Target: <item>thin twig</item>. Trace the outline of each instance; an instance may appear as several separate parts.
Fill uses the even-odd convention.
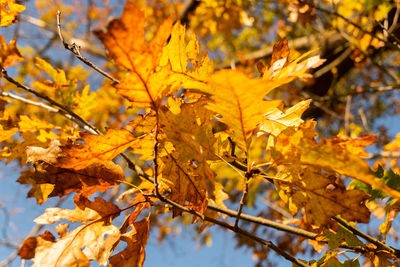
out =
[[[103,49],[100,48],[91,44],[91,43],[84,39],[76,38],[70,37],[72,38],[68,38],[69,36],[66,37],[71,41],[84,48],[86,51],[95,56],[106,59],[106,56]],[[50,33],[54,33],[57,32],[57,28],[40,19],[25,15],[20,15],[21,22],[22,21],[24,21],[30,24],[40,28]]]
[[[119,80],[113,77],[109,74],[98,67],[93,63],[81,55],[80,51],[80,47],[75,43],[70,44],[66,42],[64,38],[62,33],[60,19],[61,13],[58,9],[57,14],[57,27],[59,36],[64,48],[70,51],[80,60],[85,64],[92,68],[99,73],[104,76],[114,82],[112,83],[118,84]]]
[[[208,221],[223,227],[243,236],[245,236],[252,240],[256,242],[264,245],[273,250],[279,255],[283,257],[289,261],[300,266],[305,267],[309,267],[311,266],[295,258],[289,254],[275,245],[270,241],[265,240],[255,235],[240,228],[236,227],[224,222],[219,221],[213,218],[205,216],[204,221]]]
[[[357,235],[371,243],[375,245],[380,249],[388,251],[392,253],[397,257],[400,258],[400,250],[393,248],[374,238],[362,232],[356,228],[350,225],[344,220],[337,216],[336,215],[333,219],[349,230],[354,234]]]
[[[251,177],[250,175],[250,178],[247,171],[246,173],[244,183],[245,183],[241,198],[238,209],[237,214],[235,221],[235,222],[234,226],[237,230],[239,222],[243,207],[245,203],[247,194],[248,194],[249,186],[249,180]]]
[[[321,7],[311,2],[302,0],[302,1],[299,2],[303,2],[312,7],[324,13],[328,14],[333,15],[340,18],[346,22],[359,30],[365,34],[369,35],[374,38],[385,43],[388,43],[398,49],[400,48],[400,45],[397,43],[391,43],[386,41],[388,40],[383,39],[375,34],[370,32],[366,30],[349,19],[340,14],[335,11],[328,10]]]
[[[82,124],[86,126],[86,130],[93,134],[99,134],[100,132],[93,126],[74,112],[69,108],[63,105],[52,99],[46,95],[40,93],[25,85],[20,83],[8,75],[7,71],[6,70],[2,68],[1,70],[4,78],[11,83],[12,83],[18,87],[28,92],[33,94],[38,97],[59,108],[64,111],[72,117],[79,121],[79,124]]]
[[[19,251],[23,244],[22,242],[9,257],[1,262],[0,263],[0,267],[4,267],[9,265],[18,255]],[[24,240],[25,240],[30,237],[33,236],[39,232],[45,225],[35,225],[31,230],[25,237]],[[60,198],[55,205],[55,207],[60,207],[62,204],[67,198],[66,197],[64,198]]]
[[[270,220],[264,218],[252,216],[243,213],[239,215],[236,211],[227,208],[221,207],[211,203],[209,203],[208,206],[209,209],[222,213],[234,218],[239,217],[243,220],[261,225],[273,228],[282,231],[300,236],[310,239],[315,239],[318,235],[314,233],[298,228],[287,225]]]

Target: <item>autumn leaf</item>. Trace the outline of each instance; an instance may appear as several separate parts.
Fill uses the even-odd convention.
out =
[[[103,192],[111,187],[119,184],[124,178],[124,174],[120,166],[116,165],[112,162],[105,162],[101,164],[95,163],[83,169],[79,170],[60,168],[46,163],[36,164],[36,171],[29,170],[23,172],[17,182],[24,184],[32,184],[33,186],[28,195],[29,198],[35,196],[35,190],[37,190],[37,185],[46,184],[54,185],[54,190],[47,196],[52,197],[57,196],[61,197],[71,192],[76,192],[87,197],[98,191]]]
[[[23,132],[29,131],[34,132],[32,131],[37,131],[47,129],[53,129],[57,128],[56,126],[50,123],[46,122],[43,121],[36,118],[29,118],[28,116],[22,115],[19,117],[20,121],[18,123],[19,130]]]
[[[145,258],[145,251],[144,249],[147,243],[149,236],[149,219],[144,219],[141,221],[135,223],[131,225],[132,229],[128,232],[121,235],[120,240],[126,242],[127,246],[124,250],[115,255],[110,258],[109,267],[120,267],[143,266]]]
[[[210,78],[206,92],[210,94],[212,101],[206,107],[221,116],[220,121],[228,125],[232,133],[234,140],[241,149],[247,152],[249,139],[257,125],[263,120],[264,115],[281,105],[281,100],[263,101],[265,95],[276,87],[274,83],[261,80],[262,79],[252,79],[237,71],[227,70],[223,70],[213,74]]]
[[[316,134],[314,128],[316,123],[312,121],[307,121],[302,125],[298,131],[291,131],[286,134],[282,134],[278,136],[277,144],[274,149],[286,159],[293,159],[293,155],[299,154],[299,163],[316,166],[324,169],[331,170],[346,176],[352,177],[360,181],[375,187],[381,190],[390,196],[400,199],[400,192],[389,187],[371,173],[368,164],[360,155],[366,155],[360,149],[365,146],[371,144],[375,139],[375,137],[366,136],[355,140],[346,138],[344,140],[339,137],[329,138],[322,139],[318,144],[315,140]]]
[[[47,208],[44,214],[41,215],[34,220],[38,224],[52,224],[61,220],[65,219],[71,222],[76,222],[89,223],[89,222],[101,219],[112,219],[118,216],[121,210],[115,205],[107,202],[103,198],[96,197],[93,202],[82,196],[76,195],[74,198],[75,206],[75,210],[56,208]]]
[[[16,128],[12,128],[8,130],[5,130],[1,124],[0,127],[0,142],[6,141],[7,140],[11,138],[14,134],[18,132],[18,129]]]
[[[349,221],[355,221],[364,223],[368,223],[370,215],[369,209],[365,206],[365,202],[369,197],[369,195],[359,190],[346,190],[344,184],[337,181],[335,175],[322,174],[320,169],[309,166],[303,166],[301,170],[296,168],[292,168],[288,167],[284,172],[286,176],[282,182],[278,181],[274,184],[278,185],[278,191],[282,199],[288,202],[289,209],[293,215],[297,215],[298,211],[303,207],[305,212],[304,221],[307,223],[316,226],[325,226],[335,224],[331,219],[338,214]]]
[[[207,204],[207,188],[206,179],[210,179],[213,175],[211,169],[209,169],[211,177],[207,177],[202,168],[196,168],[191,161],[182,162],[178,160],[179,155],[175,152],[165,156],[159,159],[159,168],[160,176],[170,182],[167,184],[170,186],[171,192],[169,199],[175,202],[202,213],[206,210]],[[182,212],[178,210],[174,210],[174,216],[180,215]]]
[[[24,59],[20,54],[16,46],[16,40],[12,39],[8,45],[2,35],[0,35],[0,67],[5,68],[15,65],[17,61],[24,61]],[[1,26],[1,22],[0,20],[0,24]],[[0,76],[1,78],[1,73]]]
[[[34,253],[33,261],[35,266],[90,266],[90,261],[96,260],[100,265],[105,265],[112,252],[113,245],[120,239],[120,232],[116,226],[107,223],[107,221],[111,221],[113,217],[119,215],[120,209],[114,205],[98,198],[93,202],[81,197],[75,197],[76,210],[46,210],[46,212],[35,220],[38,223],[53,223],[63,219],[73,220],[71,222],[82,222],[87,224],[79,226],[73,230],[64,234],[62,238],[58,240],[47,240],[40,236],[36,237],[37,244],[35,248],[27,242],[26,246],[21,247],[25,254],[31,257]]]
[[[125,6],[121,18],[115,19],[108,24],[107,28],[107,32],[96,31],[97,36],[108,50],[111,58],[130,71],[126,75],[116,87],[118,92],[129,100],[140,106],[150,106],[156,110],[164,97],[165,91],[169,89],[168,85],[164,82],[169,78],[169,73],[162,70],[156,72],[156,67],[159,65],[162,49],[170,34],[172,26],[172,18],[168,19],[161,25],[152,41],[148,43],[144,39],[145,25],[145,21],[144,14],[132,2],[128,1]]]
[[[206,52],[201,56],[199,43],[194,33],[190,34],[187,38],[186,27],[178,22],[174,26],[171,33],[171,37],[168,43],[164,48],[159,65],[164,66],[170,64],[172,75],[171,79],[176,80],[176,86],[190,89],[194,88],[198,89],[206,86],[204,82],[213,71],[214,70],[213,65]]]
[[[151,71],[157,66],[162,49],[170,34],[172,26],[172,18],[164,22],[151,42],[147,43],[144,38],[145,26],[145,21],[144,14],[131,0],[126,2],[122,15],[119,19],[112,20],[107,26],[107,32],[97,31],[95,32],[97,36],[103,43],[112,59],[129,70],[132,71],[139,67],[144,71]]]
[[[132,145],[136,138],[132,133],[126,130],[122,130],[108,129],[106,135],[95,135],[83,132],[80,134],[84,144],[78,145],[74,145],[70,144],[62,147],[62,157],[58,160],[57,167],[68,168],[78,170],[83,169],[93,164],[106,162],[112,160],[119,154],[123,152]]]
[[[294,61],[290,62],[289,59],[289,49],[288,44],[286,39],[275,44],[273,48],[272,59],[270,68],[264,71],[262,78],[266,80],[273,81],[279,86],[290,82],[296,78],[302,78],[307,70],[311,68],[315,68],[322,64],[326,60],[322,60],[319,56],[314,56],[304,60],[302,60],[315,51],[316,50],[312,50],[302,55]]]
[[[294,126],[299,126],[303,121],[301,117],[304,111],[310,106],[311,100],[306,100],[301,102],[300,102],[284,111],[280,110],[282,109],[277,108],[270,112],[265,114],[265,118],[263,122],[259,125],[259,130],[263,132],[272,134],[272,135],[276,136],[284,130],[289,127]]]
[[[17,22],[18,22],[17,15],[22,12],[25,10],[26,6],[15,3],[17,1],[13,0],[2,0],[0,3],[0,27],[7,27]]]

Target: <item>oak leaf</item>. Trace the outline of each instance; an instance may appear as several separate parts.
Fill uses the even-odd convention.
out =
[[[213,71],[213,65],[208,56],[207,52],[201,55],[200,50],[200,46],[195,34],[191,33],[187,39],[186,32],[186,27],[178,22],[174,26],[171,33],[171,37],[168,43],[164,48],[160,62],[161,67],[170,64],[172,79],[176,81],[176,86],[190,89],[193,88],[200,89],[207,85],[204,82]]]
[[[231,70],[221,70],[212,75],[208,82],[208,88],[204,91],[211,95],[212,101],[206,107],[221,116],[220,120],[228,126],[232,132],[233,139],[242,150],[247,151],[249,143],[249,138],[252,134],[254,130],[263,119],[265,114],[273,110],[282,104],[282,101],[278,100],[267,101],[263,100],[265,95],[278,86],[273,82],[266,81],[259,79],[253,79],[249,78],[240,72]]]
[[[304,221],[309,224],[316,226],[323,226],[332,225],[334,222],[330,219],[338,214],[347,220],[368,223],[370,215],[369,209],[365,206],[365,202],[370,196],[364,192],[359,190],[346,190],[344,184],[337,181],[335,176],[321,173],[320,168],[315,168],[311,166],[302,167],[302,170],[295,169],[289,170],[285,170],[285,174],[288,175],[282,182],[277,181],[279,195],[289,203],[289,209],[294,216],[298,213],[299,209],[304,208]]]
[[[100,164],[112,160],[119,154],[123,152],[132,145],[136,138],[132,133],[126,130],[122,130],[108,129],[106,135],[95,135],[84,132],[80,133],[81,138],[85,144],[75,145],[69,144],[62,147],[62,156],[57,163],[57,167],[79,170],[83,169],[93,164]]]
[[[138,106],[143,107],[151,107],[156,110],[163,99],[165,95],[164,94],[170,87],[164,82],[169,78],[169,73],[162,70],[156,70],[159,64],[162,50],[170,34],[172,26],[172,18],[167,20],[161,25],[152,41],[148,43],[144,39],[145,25],[144,13],[129,0],[125,6],[121,17],[110,22],[107,27],[107,32],[96,31],[97,36],[103,43],[109,52],[109,55],[119,64],[129,70],[127,74],[116,87],[119,93]]]
[[[54,190],[47,196],[52,197],[57,196],[61,197],[71,192],[76,192],[84,196],[88,197],[97,191],[104,192],[111,187],[119,184],[124,178],[124,174],[121,167],[109,161],[101,164],[97,163],[90,165],[83,169],[79,170],[61,168],[44,162],[40,163],[36,163],[36,171],[28,170],[23,172],[17,182],[24,184],[32,184],[33,186],[29,192],[27,197],[32,197],[36,195],[36,190],[38,190],[38,185],[49,184],[54,186]],[[39,199],[36,200],[40,203]]]
[[[358,139],[341,139],[340,137],[326,138],[317,143],[315,139],[316,135],[314,128],[317,122],[307,121],[298,128],[300,129],[296,131],[289,129],[278,136],[277,143],[274,149],[279,154],[286,160],[293,160],[294,155],[298,155],[298,163],[315,166],[327,170],[331,170],[343,175],[348,176],[375,187],[381,190],[390,196],[400,199],[400,192],[389,187],[371,173],[368,164],[360,155],[365,155],[365,151],[362,151],[361,148],[374,142],[375,136],[365,136]]]
[[[109,223],[111,220],[119,215],[121,210],[115,205],[97,197],[93,202],[82,196],[75,196],[74,200],[76,208],[74,210],[55,208],[46,209],[45,213],[37,218],[35,222],[41,224],[49,224],[60,221],[62,219],[66,219],[72,222],[81,222],[86,224],[78,227],[72,231],[64,233],[60,240],[44,240],[41,236],[35,237],[37,242],[33,252],[34,256],[33,258],[34,266],[90,266],[90,261],[95,260],[101,265],[105,265],[112,252],[114,245],[120,239],[120,232],[117,227]],[[28,242],[27,248],[34,247]],[[29,255],[32,259],[32,250]]]
[[[144,219],[131,225],[132,229],[128,232],[120,236],[120,240],[125,242],[128,245],[125,249],[117,254],[110,257],[109,266],[112,267],[128,267],[135,266],[139,267],[143,265],[145,258],[145,247],[147,243],[149,236],[149,219]]]
[[[304,111],[310,106],[311,100],[306,100],[300,102],[284,111],[280,110],[282,109],[277,108],[270,112],[265,114],[265,118],[263,122],[259,125],[259,130],[266,133],[269,133],[275,136],[279,135],[282,131],[291,126],[299,126],[303,121],[301,117]]]
[[[314,56],[304,60],[307,56],[314,52],[315,50],[310,51],[302,55],[294,61],[289,61],[289,48],[286,39],[275,44],[273,48],[272,59],[271,64],[269,68],[263,72],[262,78],[266,80],[273,81],[279,86],[290,82],[296,78],[302,78],[307,70],[311,68],[315,68],[322,64],[326,60],[322,60],[319,56]]]
[[[106,202],[103,198],[96,197],[93,202],[82,196],[76,195],[74,198],[75,206],[75,210],[66,209],[62,209],[57,207],[53,208],[47,208],[44,214],[41,215],[34,220],[37,224],[52,224],[58,222],[62,219],[65,219],[71,222],[77,222],[88,223],[92,221],[98,220],[103,218],[108,220],[117,217],[120,213],[120,209],[116,205]]]

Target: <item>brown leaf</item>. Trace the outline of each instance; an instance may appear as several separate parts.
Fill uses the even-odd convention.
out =
[[[32,184],[33,186],[28,195],[28,197],[33,197],[40,188],[39,185],[46,184],[54,185],[54,190],[47,196],[52,197],[57,196],[61,197],[71,192],[76,192],[83,196],[88,197],[97,191],[103,192],[109,188],[120,183],[121,180],[124,180],[124,174],[121,167],[109,161],[110,162],[99,163],[93,164],[84,169],[80,170],[67,169],[61,168],[45,163],[36,166],[36,171],[30,170],[23,172],[17,182],[24,184]]]
[[[86,223],[104,218],[107,221],[111,220],[119,215],[121,210],[115,205],[111,203],[107,202],[103,198],[96,197],[93,202],[82,196],[76,195],[74,198],[76,208],[74,210],[66,209],[62,209],[57,207],[53,208],[47,208],[44,213],[34,220],[38,224],[52,224],[58,222],[62,219],[65,219],[71,222],[81,222]]]
[[[139,267],[143,265],[145,258],[145,247],[147,243],[149,236],[149,219],[143,219],[143,220],[132,225],[132,230],[125,234],[121,235],[120,240],[127,243],[127,247],[122,251],[115,255],[110,258],[109,265],[111,267],[133,267],[131,266]]]
[[[50,242],[55,242],[55,238],[50,232],[46,230],[44,233],[38,236],[34,237],[30,237],[25,240],[22,245],[18,253],[18,254],[21,258],[22,259],[30,259],[34,258],[35,254],[35,251],[36,247],[42,245],[40,244],[47,241]]]

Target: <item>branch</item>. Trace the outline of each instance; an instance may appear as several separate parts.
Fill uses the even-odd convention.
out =
[[[92,68],[96,71],[109,79],[115,83],[119,83],[119,80],[113,77],[109,74],[98,67],[93,63],[81,55],[80,50],[80,46],[78,45],[74,42],[72,44],[68,44],[65,40],[62,33],[60,21],[61,12],[58,9],[57,14],[57,27],[59,36],[64,48],[70,51],[80,60],[87,65]]]
[[[68,35],[67,38],[69,39],[80,47],[84,47],[87,51],[93,55],[106,59],[107,58],[105,54],[104,55],[104,50],[97,47],[93,45],[86,40],[78,38],[71,38]],[[20,15],[21,22],[22,21],[24,21],[38,27],[47,31],[53,33],[57,32],[57,29],[44,21],[33,17],[24,15]]]
[[[204,220],[213,223],[230,230],[236,233],[249,238],[250,239],[256,242],[266,246],[274,251],[281,256],[293,263],[303,267],[309,267],[311,266],[295,258],[281,249],[275,245],[270,241],[265,240],[255,235],[240,228],[236,227],[224,222],[219,221],[210,217],[205,216]]]
[[[256,242],[266,246],[274,251],[281,256],[290,261],[300,266],[305,267],[310,267],[309,265],[295,258],[279,248],[270,241],[265,240],[255,235],[240,228],[218,220],[204,215],[194,210],[185,207],[175,203],[170,205],[184,212],[191,214],[200,218],[204,221],[207,221],[220,226],[231,231],[246,237]],[[147,196],[158,197],[157,195],[144,195]]]
[[[242,213],[239,217],[243,220],[261,225],[268,227],[274,228],[274,229],[301,236],[306,238],[315,240],[315,239],[318,235],[312,232],[311,232],[298,228],[287,225],[270,220],[264,218],[258,217],[253,216]],[[235,211],[227,208],[221,207],[211,203],[209,203],[208,206],[209,209],[222,213],[234,218],[238,217],[238,213]]]
[[[19,251],[23,244],[23,242],[18,246],[17,246],[15,251],[6,259],[1,262],[0,263],[0,267],[4,267],[9,265],[18,255]],[[45,225],[35,225],[31,230],[25,237],[24,240],[25,240],[30,237],[33,236],[39,232]],[[64,198],[60,198],[55,205],[55,207],[60,207],[62,204],[67,198],[66,197]]]
[[[336,215],[333,219],[349,230],[354,234],[359,236],[371,243],[375,245],[380,249],[388,251],[392,253],[398,258],[400,258],[400,250],[393,248],[374,238],[360,231],[354,227],[350,225],[344,220],[337,216]]]
[[[93,134],[99,134],[100,132],[93,126],[88,122],[75,113],[70,109],[66,106],[62,105],[49,97],[48,96],[38,92],[29,87],[18,82],[8,75],[7,71],[3,68],[2,67],[1,71],[4,78],[11,83],[24,90],[27,92],[31,93],[38,97],[59,108],[64,112],[68,114],[73,118],[74,122],[77,122],[79,126],[80,125],[84,125],[86,130]],[[40,105],[40,106],[45,105],[42,107],[48,107],[47,105],[41,104]],[[8,93],[11,98],[12,94]],[[29,103],[32,104],[34,103]]]
[[[328,10],[321,7],[317,5],[310,1],[299,0],[300,3],[303,3],[302,2],[326,14],[333,15],[340,18],[346,22],[359,30],[365,34],[369,35],[374,38],[385,43],[388,43],[398,49],[400,48],[400,46],[397,42],[395,43],[389,43],[387,40],[383,39],[375,34],[370,32],[366,30],[360,26],[353,22],[349,19],[340,14],[335,11]]]

